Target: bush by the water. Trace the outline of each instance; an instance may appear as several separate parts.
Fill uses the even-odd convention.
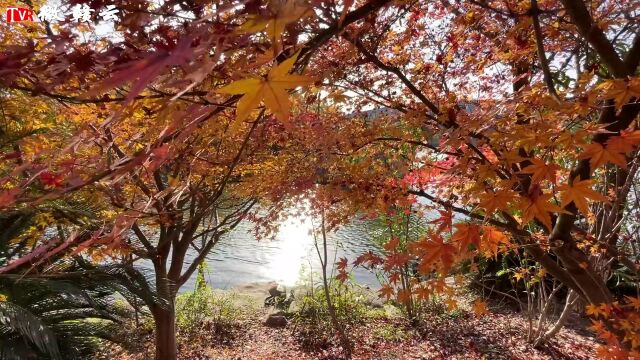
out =
[[[293,315],[294,331],[304,347],[312,349],[320,349],[328,347],[334,339],[330,338],[328,334],[334,334],[325,293],[321,284],[310,288],[302,297],[298,299],[296,309]],[[329,288],[332,302],[334,306],[338,320],[347,328],[363,322],[368,314],[367,296],[355,286],[348,284],[343,284],[337,281],[332,281]]]
[[[187,292],[179,295],[176,300],[176,324],[179,331],[185,334],[190,334],[198,331],[204,328],[211,331],[215,334],[220,334],[228,332],[235,324],[241,315],[242,310],[235,304],[230,294],[222,293],[216,293],[206,282],[204,275],[205,271],[205,267],[201,266],[198,271],[195,289],[191,292]]]

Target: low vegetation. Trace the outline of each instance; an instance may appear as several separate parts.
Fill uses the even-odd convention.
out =
[[[487,314],[478,317],[474,312],[471,302],[478,294],[462,285],[456,292],[456,298],[461,305],[456,310],[449,310],[444,302],[434,298],[427,303],[419,324],[407,317],[403,306],[389,302],[382,304],[370,291],[351,288],[336,281],[332,289],[339,317],[353,345],[352,359],[366,359],[382,356],[413,359],[434,358],[478,359],[485,358],[508,359],[529,357],[539,359],[595,359],[597,344],[589,333],[585,333],[586,319],[573,315],[567,325],[550,341],[538,347],[527,341],[527,315],[514,309],[499,298],[489,301]],[[321,286],[314,289],[307,285],[294,290],[296,299],[285,313],[289,323],[284,327],[272,328],[264,325],[265,316],[282,310],[263,307],[258,298],[251,300],[233,291],[215,293],[206,303],[182,302],[177,313],[178,320],[178,347],[182,359],[279,358],[316,359],[341,359],[345,356],[340,339],[335,334]],[[153,356],[153,336],[143,324],[136,328],[130,320],[129,331],[144,344],[133,351],[115,345],[106,348],[96,357],[106,359],[116,353],[119,358],[142,360]],[[191,314],[206,313],[205,317],[194,317],[193,323],[184,322]],[[220,302],[210,299],[223,299],[225,311],[221,311]],[[226,331],[222,334],[216,326],[222,324]],[[195,294],[186,292],[184,299]],[[266,288],[263,296],[268,297]]]

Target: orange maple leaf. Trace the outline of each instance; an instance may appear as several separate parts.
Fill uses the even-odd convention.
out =
[[[384,297],[388,300],[389,299],[393,296],[394,292],[394,289],[390,286],[385,284],[385,285],[381,287],[378,291],[380,297]]]
[[[445,303],[449,311],[453,311],[457,309],[458,307],[457,301],[455,299],[451,298],[447,298],[447,300],[445,300]]]
[[[631,357],[629,352],[625,350],[618,346],[613,346],[610,344],[602,345],[597,348],[596,353],[599,358],[605,360],[623,360],[636,359],[636,357]],[[612,334],[607,331],[604,332],[608,335]]]
[[[402,253],[394,253],[389,255],[385,258],[385,262],[384,267],[385,271],[389,271],[395,267],[402,267],[408,262],[410,258],[409,255]]]
[[[397,300],[400,302],[405,303],[411,300],[411,292],[407,289],[402,289],[398,291],[397,296]]]
[[[604,322],[601,320],[593,320],[592,318],[592,324],[589,328],[595,332],[598,333],[600,333],[606,330],[606,326]],[[589,306],[588,304],[587,307]]]
[[[521,173],[528,174],[532,174],[531,183],[538,183],[544,180],[548,180],[553,183],[555,183],[556,177],[556,172],[562,168],[552,163],[548,164],[543,160],[535,158],[529,160],[533,163],[527,166],[521,170]]]
[[[582,180],[582,182],[579,177],[574,179],[572,183],[563,185],[558,188],[561,198],[561,206],[564,207],[570,203],[573,202],[582,213],[586,215],[589,213],[589,209],[587,199],[600,202],[605,202],[609,200],[603,195],[591,189],[593,181],[589,180]]]
[[[604,98],[614,99],[616,111],[626,104],[634,97],[640,97],[640,78],[631,78],[629,79],[615,79],[607,80],[598,86],[598,89],[604,90]]]
[[[479,300],[476,300],[472,305],[472,309],[475,315],[478,317],[485,315],[488,313],[487,303],[483,301]]]
[[[412,249],[421,259],[418,270],[422,273],[425,274],[433,270],[438,270],[445,274],[449,270],[453,262],[454,255],[456,252],[456,248],[452,245],[444,242],[443,238],[436,234],[432,234],[431,238],[426,238],[421,241],[411,244]]]
[[[589,304],[585,306],[585,311],[587,315],[592,316],[595,318],[597,318],[601,316],[606,317],[604,318],[608,317],[608,313],[604,307],[599,305],[591,304]]]
[[[625,298],[630,306],[631,306],[636,310],[640,310],[640,297],[637,297],[625,296]]]
[[[507,246],[510,242],[509,237],[506,233],[499,230],[493,226],[483,226],[482,231],[483,232],[481,244],[482,249],[485,254],[489,256],[497,256],[499,246],[502,244]]]
[[[584,150],[578,157],[578,159],[589,159],[590,167],[591,171],[593,171],[599,167],[607,163],[612,163],[617,165],[626,170],[627,166],[626,161],[623,153],[622,153],[616,148],[609,149],[608,147],[604,147],[598,143],[593,143],[586,146]]]
[[[396,284],[401,278],[400,273],[396,272],[392,272],[388,277],[388,281],[393,284]]]
[[[4,190],[0,190],[0,208],[2,208],[10,205],[14,203],[17,195],[19,194],[19,189],[15,188],[11,188],[13,189]]]
[[[522,223],[525,224],[535,218],[539,220],[547,229],[551,229],[551,218],[549,213],[554,212],[564,212],[561,208],[556,205],[551,203],[548,200],[553,196],[550,194],[544,194],[538,189],[527,197],[523,197],[520,203],[520,208],[523,212],[522,217]]]
[[[367,251],[367,252],[357,257],[355,261],[354,262],[354,266],[359,266],[363,265],[367,266],[371,266],[383,263],[383,261],[381,257],[375,254],[371,251]]]
[[[485,209],[486,216],[490,215],[497,210],[505,210],[508,208],[508,204],[515,198],[515,193],[510,190],[503,190],[493,193],[486,193],[480,196],[480,201],[478,206]]]
[[[445,230],[447,230],[451,229],[452,225],[452,213],[451,209],[446,209],[448,210],[438,210],[440,217],[434,220],[429,222],[431,224],[438,224],[438,229],[437,227],[436,233],[439,233]]]
[[[463,252],[468,250],[468,245],[473,244],[478,249],[480,245],[480,226],[476,224],[470,223],[459,223],[455,225],[456,231],[451,238],[451,242],[458,243],[458,249]]]
[[[431,294],[431,292],[427,286],[418,286],[414,291],[418,299],[425,300],[429,298]]]
[[[395,250],[399,244],[400,240],[398,239],[400,238],[394,237],[386,243],[383,247],[386,251],[391,252]]]
[[[619,136],[613,136],[608,139],[606,145],[607,149],[611,151],[615,151],[628,154],[638,145],[640,145],[640,129],[635,131],[622,131]]]
[[[348,273],[343,270],[339,270],[337,276],[336,274],[336,278],[339,282],[343,283],[346,282],[349,278],[349,277]]]

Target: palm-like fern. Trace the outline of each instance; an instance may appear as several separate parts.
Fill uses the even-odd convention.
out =
[[[116,296],[135,306],[147,303],[163,303],[153,292],[149,275],[135,269],[130,264],[108,265],[95,265],[80,257],[70,258],[59,254],[54,258],[49,258],[46,263],[34,268],[29,265],[15,270],[13,274],[0,274],[0,360],[27,359],[77,359],[88,358],[103,341],[120,341],[117,337],[119,324],[132,312],[116,305]],[[28,252],[31,247],[29,239],[20,237],[33,224],[36,213],[46,211],[56,221],[86,229],[92,229],[91,220],[96,211],[91,206],[65,201],[55,201],[38,208],[16,210],[0,214],[0,266]],[[50,224],[50,228],[58,230],[56,224]],[[40,233],[46,235],[47,229]]]
[[[64,278],[52,279],[45,276],[25,277],[7,275],[0,277],[0,293],[4,298],[0,305],[0,359],[67,359],[82,358],[92,353],[92,349],[99,344],[101,340],[113,340],[114,329],[125,314],[114,306],[113,289],[106,283],[97,283],[90,285],[85,282],[79,284],[70,282]]]
[[[153,291],[154,287],[150,279],[151,275],[127,265],[112,265],[96,266],[80,258],[75,258],[47,268],[50,272],[38,275],[0,275],[0,294],[4,299],[0,304],[0,360],[27,359],[81,359],[89,357],[103,341],[120,342],[126,339],[118,336],[120,323],[132,314],[131,308],[117,306],[115,298],[116,294],[129,304],[135,306],[137,311],[146,312],[140,306],[151,303],[162,305],[167,303]]]

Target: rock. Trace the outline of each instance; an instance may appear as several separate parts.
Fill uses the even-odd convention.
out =
[[[276,297],[284,295],[285,293],[282,289],[281,291],[281,286],[277,284],[275,284],[268,289],[268,292],[271,297]]]
[[[263,323],[265,326],[273,328],[279,328],[284,327],[286,326],[288,322],[287,318],[283,315],[279,313],[275,313],[267,315]]]

